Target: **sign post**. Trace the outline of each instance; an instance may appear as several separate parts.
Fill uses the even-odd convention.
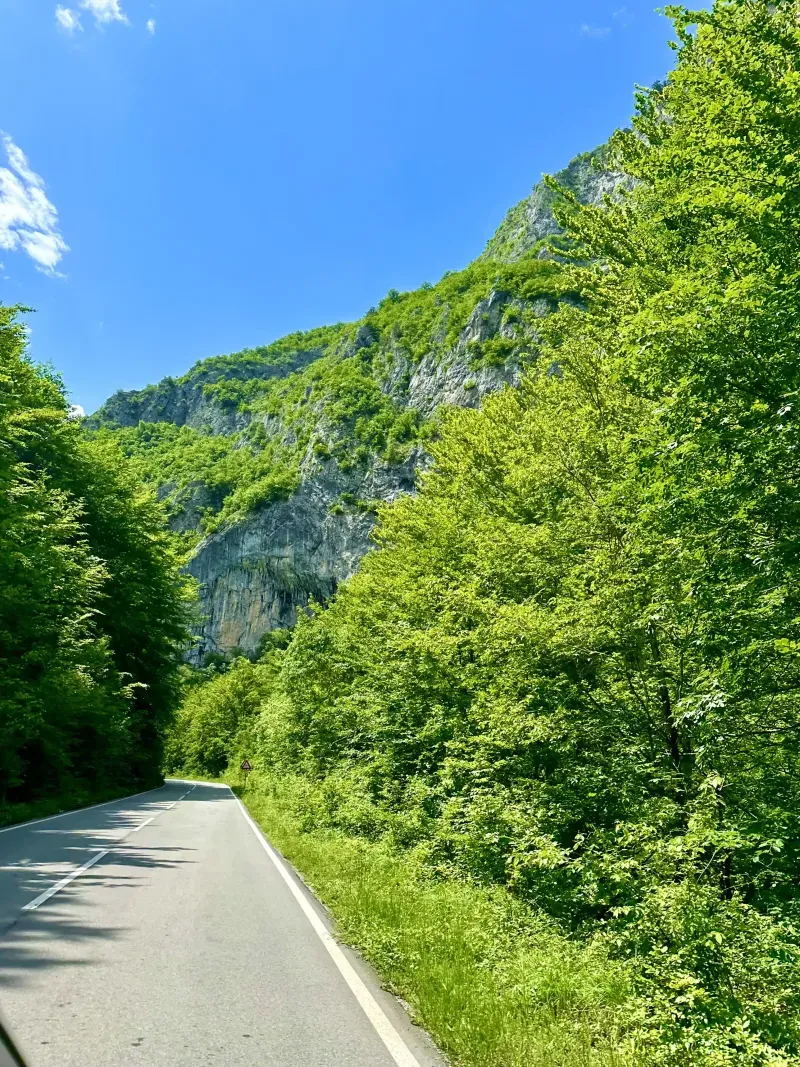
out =
[[[243,791],[247,790],[246,789],[247,781],[247,777],[249,773],[252,769],[251,763],[247,759],[243,759],[240,765],[240,769],[244,775],[244,780]]]

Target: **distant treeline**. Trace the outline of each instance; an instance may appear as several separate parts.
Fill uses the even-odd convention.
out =
[[[185,641],[184,592],[160,505],[127,468],[125,459],[113,443],[92,441],[70,415],[61,381],[50,372],[32,364],[25,354],[26,335],[14,308],[0,307],[0,817],[9,818],[24,804],[79,800],[119,789],[151,784],[160,780],[163,732],[179,697],[178,674],[181,644]]]
[[[240,660],[190,693],[168,748],[172,764],[215,773],[246,752],[260,771],[295,783],[296,817],[307,828],[326,826],[414,851],[437,876],[505,886],[582,946],[597,946],[628,967],[635,1003],[623,1053],[601,1062],[732,1066],[800,1063],[800,271],[800,8],[796,2],[718,0],[710,11],[670,10],[678,34],[677,66],[665,84],[638,94],[634,126],[612,140],[612,163],[636,180],[632,192],[602,208],[583,208],[564,190],[559,215],[572,240],[563,288],[582,294],[543,322],[540,361],[521,386],[447,418],[419,494],[382,509],[376,548],[329,608],[302,619],[287,649],[270,649],[256,665]],[[590,1039],[584,1063],[598,1063]]]

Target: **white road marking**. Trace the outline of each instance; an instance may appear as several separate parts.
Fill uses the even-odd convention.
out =
[[[106,849],[97,853],[85,863],[45,891],[21,909],[25,911],[30,911],[34,910],[82,874],[101,859],[108,854],[110,850]]]
[[[197,782],[185,793],[174,802],[168,806],[166,810],[170,810],[175,807],[177,803],[184,799],[187,796],[197,787]]]
[[[144,827],[150,824],[156,817],[155,815],[139,824],[128,832],[120,841],[124,840],[128,836],[133,833],[137,832]]]
[[[6,827],[0,828],[0,833],[8,832],[32,826],[44,822],[52,821],[69,815],[91,810],[117,803],[123,802],[156,790],[164,787],[157,787],[154,789],[143,791],[139,793],[92,805],[82,808],[74,809],[49,816],[11,825]]]
[[[127,837],[153,822],[159,812],[139,824],[124,834],[115,845],[100,851],[89,860],[56,883],[22,908],[23,911],[31,911],[36,909],[104,857],[121,845]],[[183,800],[196,786],[195,785],[178,799]]]
[[[241,802],[236,798],[242,813],[303,911],[357,1000],[383,1042],[398,1067],[420,1067],[419,1063],[348,960],[315,911]]]

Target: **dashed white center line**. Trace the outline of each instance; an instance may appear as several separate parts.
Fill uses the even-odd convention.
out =
[[[165,810],[169,810],[175,807],[177,803],[178,803],[191,793],[196,787],[194,784],[189,790],[181,796],[176,801],[169,805],[167,807]]]
[[[33,911],[77,878],[120,845],[127,837],[153,822],[157,815],[153,815],[130,830],[119,839],[117,845],[99,851],[81,866],[77,868],[27,904],[23,906],[22,911]],[[162,810],[169,810],[196,788],[195,784],[175,802]]]
[[[129,836],[130,834],[138,832],[139,830],[153,822],[156,816],[155,815],[144,821],[135,827],[126,834],[125,837]],[[124,840],[124,836],[123,838],[120,840]]]
[[[23,907],[22,910],[26,911],[30,911],[34,910],[82,874],[101,859],[108,854],[110,850],[106,849],[97,853],[82,865]]]

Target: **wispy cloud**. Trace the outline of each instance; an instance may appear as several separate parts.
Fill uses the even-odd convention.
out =
[[[131,24],[121,5],[121,0],[76,0],[79,7],[93,16],[97,27],[101,28],[110,23],[117,22],[130,26]],[[71,34],[84,29],[79,12],[68,7],[58,4],[55,9],[55,16],[58,23],[65,32]],[[151,17],[145,24],[147,32],[151,35],[155,35],[156,29],[156,19]]]
[[[116,21],[128,24],[128,19],[121,7],[120,0],[80,0],[80,7],[93,15],[98,26]]]
[[[83,30],[79,14],[71,9],[58,4],[55,10],[56,20],[66,32],[71,33]]]
[[[58,263],[69,249],[59,230],[57,210],[46,195],[44,181],[30,166],[25,155],[7,134],[2,134],[2,141],[9,167],[0,167],[0,247],[9,251],[24,251],[36,264],[38,269],[48,274],[55,274]]]
[[[592,38],[602,38],[608,36],[611,31],[611,27],[605,26],[597,26],[584,23],[580,28],[581,35]]]
[[[622,6],[622,7],[614,11],[611,17],[624,28],[629,27],[633,18],[633,14],[627,6]]]

